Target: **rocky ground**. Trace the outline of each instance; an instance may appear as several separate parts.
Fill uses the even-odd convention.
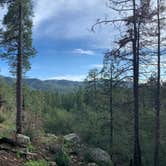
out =
[[[33,161],[44,160],[48,162],[49,166],[62,166],[63,164],[61,160],[69,161],[68,165],[70,166],[95,166],[99,165],[108,166],[112,166],[112,163],[109,154],[103,150],[99,148],[91,149],[87,148],[84,144],[81,143],[81,141],[80,137],[76,134],[70,134],[63,137],[57,137],[54,135],[48,134],[42,137],[38,138],[36,138],[31,144],[28,137],[21,135],[18,140],[17,138],[17,143],[13,142],[12,143],[13,139],[10,139],[6,141],[2,139],[0,141],[0,166],[24,166],[24,164],[28,161]],[[59,164],[57,163],[62,163],[62,164],[57,165]]]

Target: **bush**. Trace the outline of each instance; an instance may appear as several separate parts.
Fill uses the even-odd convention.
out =
[[[86,163],[93,163],[94,162],[89,152],[90,151],[86,151],[86,153],[84,155],[84,159]]]
[[[24,166],[49,166],[47,162],[43,160],[39,160],[41,161],[29,161],[24,164]]]
[[[23,133],[28,136],[32,139],[39,136],[42,132],[42,126],[43,128],[42,119],[40,115],[29,110],[27,110],[22,113],[24,113],[23,116]]]
[[[63,149],[59,151],[56,155],[56,156],[55,160],[58,166],[70,166],[70,159],[66,152],[65,153]]]

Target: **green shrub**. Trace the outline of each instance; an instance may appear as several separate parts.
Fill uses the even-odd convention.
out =
[[[70,166],[70,159],[66,152],[65,153],[63,149],[59,151],[56,155],[56,156],[55,160],[58,166]]]
[[[45,121],[45,132],[48,133],[52,133],[56,135],[64,135],[69,133],[72,132],[73,120],[73,114],[62,109],[63,110],[59,109],[55,109],[53,112],[49,113]]]
[[[87,150],[86,153],[84,155],[84,159],[86,163],[93,163],[94,162],[89,152]]]
[[[32,144],[28,144],[27,148],[28,150],[28,151],[32,152],[36,149],[35,148]]]
[[[5,119],[0,113],[0,123],[2,123],[6,120]]]
[[[41,161],[29,161],[24,164],[24,166],[49,166],[47,162],[43,160],[39,160]]]

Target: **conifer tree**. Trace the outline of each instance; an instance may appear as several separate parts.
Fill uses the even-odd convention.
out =
[[[22,130],[21,119],[22,107],[23,103],[22,98],[23,94],[22,93],[22,81],[23,73],[30,69],[30,65],[29,58],[35,55],[35,51],[33,47],[32,46],[32,18],[33,14],[32,9],[32,4],[31,0],[1,0],[0,3],[2,4],[7,3],[8,10],[6,15],[4,16],[3,23],[2,37],[1,44],[3,48],[3,52],[0,56],[6,59],[7,59],[11,70],[10,70],[12,74],[16,75],[16,106],[17,110],[16,121],[16,132],[21,134]]]
[[[128,73],[131,69],[131,66],[126,63],[125,61],[123,64],[120,58],[116,55],[120,53],[115,50],[117,49],[111,49],[113,50],[106,52],[104,58],[103,63],[103,67],[101,71],[101,78],[104,83],[104,90],[109,99],[109,104],[110,122],[110,150],[112,150],[113,144],[114,131],[113,122],[114,118],[113,113],[114,115],[113,104],[113,90],[117,87],[121,85],[126,78],[128,78]]]
[[[98,110],[97,99],[98,82],[99,80],[99,73],[98,69],[94,68],[95,69],[91,69],[89,72],[87,77],[85,81],[88,85],[87,88],[92,92],[90,92],[92,96],[89,97],[93,99],[94,100],[90,101],[93,106],[93,107],[95,110],[96,111]]]

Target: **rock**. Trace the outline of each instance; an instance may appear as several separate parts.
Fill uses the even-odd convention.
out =
[[[64,140],[73,142],[77,143],[81,142],[80,138],[77,134],[73,133],[69,134],[64,136]]]
[[[95,163],[88,163],[88,165],[86,166],[97,166],[97,164]]]
[[[20,134],[17,134],[16,136],[16,140],[18,144],[22,145],[26,145],[30,144],[30,137]]]
[[[49,137],[51,139],[57,139],[58,137],[53,134],[48,134],[50,133],[46,134],[46,137]]]
[[[57,166],[56,162],[52,161],[53,162],[49,162],[49,166]]]
[[[92,160],[97,163],[101,165],[103,164],[105,165],[109,164],[107,165],[112,166],[113,165],[111,159],[110,155],[105,151],[99,148],[93,148],[95,149],[91,149],[89,152],[89,154]]]

